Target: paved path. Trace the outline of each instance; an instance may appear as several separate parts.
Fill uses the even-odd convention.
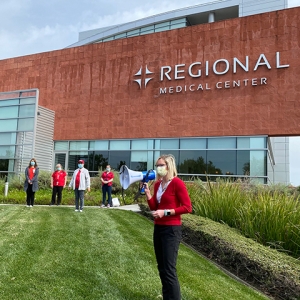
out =
[[[130,205],[126,205],[117,207],[113,207],[113,209],[117,209],[130,210],[135,212],[139,212],[141,211],[139,205],[137,204],[134,204]]]
[[[118,209],[127,210],[135,212],[139,212],[141,211],[139,205],[137,204],[134,204],[130,205],[125,205],[117,207],[112,207],[109,209]],[[73,205],[62,205],[62,207],[76,207]],[[0,204],[1,205],[24,205],[22,204]],[[99,206],[86,206],[83,208],[90,207],[99,208]],[[34,205],[37,206],[49,206],[47,205]],[[108,208],[104,208],[102,209],[106,209]],[[26,206],[25,203],[24,206]],[[54,207],[56,207],[55,204]]]

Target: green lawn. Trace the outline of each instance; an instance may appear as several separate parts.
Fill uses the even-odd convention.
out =
[[[156,266],[152,243],[153,224],[137,213],[115,209],[102,209],[91,207],[86,207],[83,213],[75,212],[73,207],[56,207],[36,206],[30,209],[24,206],[2,205],[0,209],[0,224],[1,228],[0,239],[0,300],[19,300],[41,299],[50,300],[83,299],[142,300],[161,299],[161,287]],[[178,261],[178,273],[182,291],[182,300],[227,300],[268,299],[262,295],[229,277],[213,265],[185,246],[181,245]]]

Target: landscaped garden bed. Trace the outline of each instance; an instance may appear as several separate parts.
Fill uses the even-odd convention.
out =
[[[260,290],[271,298],[281,300],[300,300],[300,262],[296,259],[278,251],[262,245],[249,238],[244,237],[236,230],[226,225],[195,215],[183,215],[183,241],[194,248],[194,249],[241,279]],[[152,217],[146,204],[140,204],[142,214],[150,218]]]

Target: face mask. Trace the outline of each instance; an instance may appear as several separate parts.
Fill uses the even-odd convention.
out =
[[[110,172],[111,169],[110,168],[106,168],[106,171],[109,172]]]
[[[36,164],[34,163],[36,162],[32,161],[30,162],[31,166],[34,166]]]
[[[168,174],[166,173],[168,172],[166,168],[166,166],[160,166],[156,168],[157,174],[162,177]]]
[[[80,169],[83,168],[83,164],[78,164],[78,166]]]
[[[59,171],[61,171],[61,168],[59,167],[55,168]]]

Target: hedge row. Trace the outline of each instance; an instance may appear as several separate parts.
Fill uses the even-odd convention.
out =
[[[298,260],[276,250],[264,246],[252,240],[241,235],[238,231],[227,226],[202,217],[191,214],[189,215],[183,215],[182,221],[183,233],[183,241],[205,256],[224,268],[236,276],[260,290],[265,294],[270,297],[277,300],[300,300],[300,264]],[[140,204],[142,214],[149,218],[152,218],[147,204]]]

